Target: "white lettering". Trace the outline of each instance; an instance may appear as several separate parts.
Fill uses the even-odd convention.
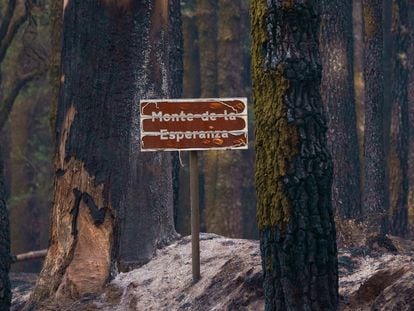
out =
[[[152,122],[154,122],[157,117],[158,120],[158,117],[162,121],[161,117],[162,119],[162,112],[159,112],[157,113],[153,111],[152,114]]]
[[[168,135],[167,137],[168,131],[165,129],[161,129],[160,132],[161,133],[160,138],[162,140],[168,140]]]

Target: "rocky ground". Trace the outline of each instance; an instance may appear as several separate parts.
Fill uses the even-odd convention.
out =
[[[161,250],[153,260],[140,268],[127,273],[122,273],[107,286],[101,295],[89,296],[64,307],[60,306],[50,306],[49,310],[201,310],[264,310],[263,293],[261,286],[261,273],[259,245],[257,241],[226,238],[212,234],[201,234],[201,268],[202,278],[197,284],[192,284],[191,275],[191,244],[188,236]],[[414,243],[396,238],[391,238],[392,247],[384,246],[380,243],[373,243],[368,247],[360,246],[340,249],[339,254],[341,310],[392,310],[405,311],[414,310]],[[11,274],[14,288],[13,310],[20,310],[28,296],[37,276],[28,274]]]

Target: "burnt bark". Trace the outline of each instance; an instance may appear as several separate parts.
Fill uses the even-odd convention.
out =
[[[352,3],[348,0],[332,1],[324,0],[321,4],[322,11],[321,30],[321,56],[323,67],[321,90],[323,102],[327,111],[328,121],[328,144],[332,157],[334,166],[333,175],[332,194],[333,208],[340,217],[347,218],[359,218],[361,213],[360,167],[359,158],[359,148],[357,131],[353,63]]]
[[[261,1],[252,2],[253,70],[253,91],[255,104],[256,126],[256,179],[258,218],[266,306],[266,310],[335,310],[338,302],[338,282],[336,236],[331,199],[332,171],[332,162],[327,146],[326,134],[327,128],[320,95],[321,67],[319,51],[319,34],[320,14],[318,1]]]
[[[357,129],[359,145],[360,177],[360,184],[363,185],[364,160],[363,153],[364,121],[364,90],[363,67],[363,53],[364,49],[363,34],[362,3],[362,0],[353,0],[353,42],[354,50],[353,57],[354,71],[355,101],[356,107]],[[362,189],[360,189],[360,193],[362,193]]]
[[[0,310],[9,310],[11,301],[11,287],[9,278],[8,274],[10,269],[11,258],[10,249],[10,233],[8,213],[6,202],[5,180],[4,178],[3,155],[3,148],[4,147],[0,146]]]
[[[383,12],[381,0],[363,0],[363,13],[364,25],[363,29],[365,46],[364,53],[365,108],[364,156],[364,184],[362,198],[363,196],[363,212],[370,231],[377,233],[385,233],[386,229],[387,196],[386,175],[385,141],[384,120],[384,79],[383,56],[383,29],[382,24]]]
[[[168,1],[130,1],[116,2],[110,1],[74,0],[68,2],[64,9],[62,63],[62,80],[56,120],[56,142],[54,200],[52,212],[50,245],[43,269],[27,307],[38,306],[48,301],[61,304],[91,293],[99,292],[106,282],[119,271],[124,271],[146,263],[152,258],[158,248],[168,243],[176,237],[173,222],[172,161],[169,153],[139,153],[139,116],[138,101],[142,98],[159,98],[178,97],[181,90],[182,63],[181,56],[180,4],[178,0]]]
[[[183,98],[199,98],[201,93],[200,74],[200,59],[198,39],[199,36],[197,22],[198,19],[196,1],[192,0],[185,2],[182,8],[183,38],[184,38],[183,65],[184,70],[183,85]],[[180,156],[183,165],[179,167],[178,185],[178,196],[176,200],[174,218],[175,216],[175,225],[177,232],[183,235],[189,235],[191,232],[190,210],[189,175],[189,156],[187,152],[182,152]]]
[[[407,59],[409,68],[408,87],[408,105],[409,127],[409,141],[408,164],[409,173],[408,176],[408,182],[409,186],[408,195],[408,214],[409,232],[410,236],[414,236],[414,4],[411,0],[408,4],[409,20],[409,29],[408,27],[410,44],[408,50],[408,55]]]
[[[201,84],[200,94],[202,98],[214,98],[218,96],[218,85],[217,81],[218,77],[217,39],[218,29],[218,0],[196,0],[197,9],[196,10],[197,18],[199,54],[200,60],[200,86]],[[215,152],[203,152],[199,158],[199,169],[200,175],[199,179],[200,193],[201,231],[209,231],[208,219],[209,215],[207,210],[213,197],[215,196],[216,170],[215,165]]]
[[[404,236],[408,233],[408,162],[409,140],[408,90],[409,74],[409,70],[408,49],[410,45],[408,1],[404,0],[394,0],[392,12],[393,16],[392,35],[394,50],[392,68],[393,72],[392,87],[391,135],[390,140],[389,168],[390,184],[390,232],[395,235]]]
[[[207,230],[221,235],[240,238],[244,236],[244,214],[254,206],[253,174],[252,167],[252,156],[245,154],[253,152],[252,150],[244,151],[235,150],[231,151],[210,151],[206,157],[206,195],[205,199],[206,205],[206,226]],[[247,33],[247,13],[242,1],[218,0],[218,18],[217,49],[217,84],[219,97],[241,97],[245,95],[244,64],[243,34]],[[249,194],[253,199],[247,199]]]

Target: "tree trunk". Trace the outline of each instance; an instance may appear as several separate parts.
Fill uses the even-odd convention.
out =
[[[409,141],[408,164],[408,181],[409,185],[408,196],[408,217],[410,236],[414,238],[414,2],[409,1],[408,5],[409,19],[409,25],[408,29],[410,38],[409,37],[410,42],[407,59],[409,67],[408,88],[408,95],[409,133]]]
[[[6,203],[5,182],[4,178],[3,157],[3,148],[4,147],[0,146],[0,310],[9,310],[11,301],[11,290],[9,277],[8,275],[10,268],[11,257],[10,252],[10,242],[9,221],[7,208]]]
[[[11,182],[10,205],[10,223],[12,252],[13,254],[26,252],[46,246],[47,239],[42,241],[42,231],[47,231],[43,220],[48,217],[48,209],[47,202],[45,205],[37,204],[39,187],[36,178],[40,172],[35,169],[36,159],[32,159],[36,151],[31,142],[36,141],[35,132],[33,128],[36,121],[34,115],[39,103],[36,98],[38,94],[31,92],[32,96],[31,100],[24,96],[26,92],[22,92],[20,99],[17,99],[10,116],[11,121],[9,125],[11,141],[10,146],[10,176]],[[13,272],[39,272],[41,265],[41,261],[32,261],[13,265]],[[47,168],[51,169],[51,165]]]
[[[363,67],[363,55],[364,51],[363,32],[362,7],[362,0],[353,0],[353,35],[354,57],[353,61],[354,65],[354,74],[355,98],[357,122],[357,129],[359,145],[360,177],[360,185],[361,187],[359,191],[362,198],[362,190],[364,166],[363,148],[364,126],[364,90]],[[362,206],[362,200],[361,202],[361,208]]]
[[[320,93],[321,69],[318,46],[319,14],[319,2],[310,0],[304,1],[270,1],[261,0],[252,2],[253,66],[253,91],[255,103],[256,129],[256,179],[258,218],[263,269],[266,310],[335,310],[338,302],[338,282],[336,237],[331,198],[332,172],[332,162],[328,151],[326,137],[326,122],[323,111]]]
[[[50,6],[50,35],[51,47],[50,64],[49,75],[50,83],[52,90],[50,116],[50,127],[53,135],[55,129],[55,125],[56,119],[57,109],[59,98],[59,93],[61,82],[61,52],[62,42],[63,4],[64,0],[59,0],[55,1],[51,1]]]
[[[56,120],[57,138],[55,165],[54,203],[52,217],[50,245],[43,269],[31,298],[31,306],[50,300],[63,303],[97,291],[119,270],[124,271],[148,262],[154,255],[157,248],[177,237],[173,226],[173,204],[171,156],[167,153],[139,153],[139,115],[138,102],[140,98],[166,98],[178,95],[182,73],[180,55],[181,50],[179,1],[112,1],[72,0],[64,7],[62,63],[62,82]]]
[[[352,2],[348,0],[333,1],[325,0],[322,3],[321,38],[321,55],[323,67],[321,90],[324,105],[327,111],[328,119],[328,145],[333,159],[334,169],[333,174],[332,197],[333,207],[337,214],[345,218],[359,218],[361,213],[360,170],[359,156],[354,85],[353,64]]]
[[[363,202],[363,212],[367,222],[370,231],[377,233],[385,233],[386,229],[387,189],[385,175],[386,168],[384,134],[384,92],[383,59],[382,55],[383,49],[382,4],[382,0],[363,0],[364,38],[365,47],[364,54],[365,107],[364,159],[364,179]]]
[[[217,81],[218,77],[217,55],[218,9],[218,0],[196,0],[197,6],[197,13],[198,39],[200,55],[200,72],[201,98],[213,98],[218,96],[218,85]],[[200,169],[200,199],[201,221],[201,231],[211,231],[211,223],[209,220],[209,210],[213,204],[215,194],[217,179],[217,173],[215,165],[215,161],[216,157],[214,152],[202,152],[199,159]]]
[[[249,200],[243,200],[243,193],[248,192],[252,193],[253,177],[253,172],[246,170],[243,164],[245,151],[235,151],[212,151],[207,155],[206,164],[206,189],[210,190],[206,193],[206,225],[208,231],[226,236],[239,238],[243,237],[243,212],[249,208]],[[218,68],[217,75],[218,93],[219,97],[240,97],[245,95],[244,72],[243,34],[247,33],[247,17],[243,9],[242,1],[219,0],[217,45],[217,60]]]
[[[391,233],[395,235],[404,236],[408,233],[408,167],[409,135],[408,96],[408,86],[409,70],[408,49],[410,44],[409,25],[408,0],[393,0],[393,20],[392,35],[395,51],[393,61],[392,98],[391,133],[389,161],[390,189],[390,213],[391,215],[390,228]]]
[[[200,59],[198,43],[197,13],[195,0],[191,0],[186,2],[183,6],[183,13],[182,17],[183,25],[184,51],[183,59],[184,63],[183,97],[188,98],[200,98]],[[180,166],[178,179],[179,185],[177,202],[174,215],[175,219],[175,226],[178,233],[185,235],[189,235],[191,232],[190,210],[189,175],[189,152],[182,152],[180,155],[183,166]]]

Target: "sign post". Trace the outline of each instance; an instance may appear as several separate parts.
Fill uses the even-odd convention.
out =
[[[200,278],[200,252],[199,239],[200,227],[199,194],[198,150],[215,150],[248,149],[247,98],[221,98],[219,99],[178,99],[140,100],[141,151],[190,151],[190,189],[191,211],[192,257],[192,266],[193,282],[197,282]]]
[[[198,156],[197,151],[190,151],[190,189],[191,211],[191,225],[192,257],[192,267],[193,283],[197,282],[200,278],[200,250],[199,243],[200,223],[199,200],[199,177],[198,160]]]

